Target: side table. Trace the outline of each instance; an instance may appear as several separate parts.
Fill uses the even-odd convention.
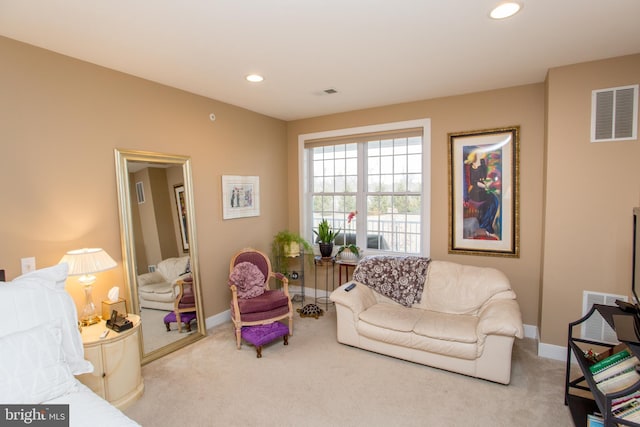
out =
[[[77,376],[80,381],[117,408],[124,409],[135,401],[143,394],[144,384],[141,371],[140,333],[141,321],[140,316],[128,313],[127,318],[133,322],[133,328],[119,333],[107,328],[105,320],[93,325],[83,327],[81,332],[85,353],[85,359],[91,362],[94,367],[94,372]],[[100,335],[107,329],[108,335],[101,339]]]
[[[353,268],[354,270],[357,265],[357,261],[348,261],[339,259],[334,262],[338,265],[339,273],[339,286],[343,284],[342,277],[342,273],[343,267],[345,270],[346,281],[349,281],[349,268]]]
[[[325,310],[327,310],[330,301],[329,296],[329,276],[331,276],[331,290],[333,291],[335,287],[334,278],[334,267],[336,262],[334,258],[325,258],[318,256],[314,257],[315,272],[314,270],[315,287],[315,291],[314,295],[316,302],[324,300],[325,304]],[[324,269],[325,275],[325,297],[317,297],[318,283],[318,269]]]

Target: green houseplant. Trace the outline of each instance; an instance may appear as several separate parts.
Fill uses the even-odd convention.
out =
[[[317,241],[319,245],[320,251],[323,258],[330,258],[332,253],[335,239],[341,230],[342,229],[333,230],[332,226],[328,223],[327,219],[323,219],[318,226],[318,230],[312,230],[317,237]]]
[[[271,250],[272,248],[273,263],[274,270],[288,276],[289,270],[289,263],[292,258],[299,256],[301,248],[305,253],[312,254],[313,252],[313,248],[307,241],[298,234],[287,230],[279,231],[273,238]]]
[[[356,259],[360,257],[359,247],[352,243],[350,244],[346,244],[341,246],[338,250],[336,255],[341,255],[343,252],[347,253],[344,251],[350,252],[354,255],[355,255]]]

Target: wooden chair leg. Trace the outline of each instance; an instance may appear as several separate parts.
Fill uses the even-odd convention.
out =
[[[175,313],[177,325],[178,327],[178,332],[181,333],[182,333],[182,326],[181,313],[180,313],[176,311]]]
[[[241,347],[241,328],[236,328],[236,333],[237,349],[240,349]]]

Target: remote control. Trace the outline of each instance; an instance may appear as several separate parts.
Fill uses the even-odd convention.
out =
[[[354,287],[355,289],[356,284],[354,283],[349,284],[346,288],[345,286],[344,290],[347,292],[351,291]]]
[[[101,334],[99,338],[102,339],[106,338],[109,332],[109,330],[104,330]]]

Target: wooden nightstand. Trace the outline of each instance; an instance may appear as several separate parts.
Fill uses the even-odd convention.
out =
[[[95,369],[92,373],[77,376],[80,381],[117,408],[123,409],[130,405],[142,395],[144,388],[144,384],[141,372],[140,339],[140,316],[128,313],[127,318],[132,321],[134,326],[130,329],[120,333],[107,328],[104,320],[94,325],[83,327],[81,332],[85,353],[85,359],[91,362]],[[105,330],[109,331],[108,335],[101,340],[100,336]]]

